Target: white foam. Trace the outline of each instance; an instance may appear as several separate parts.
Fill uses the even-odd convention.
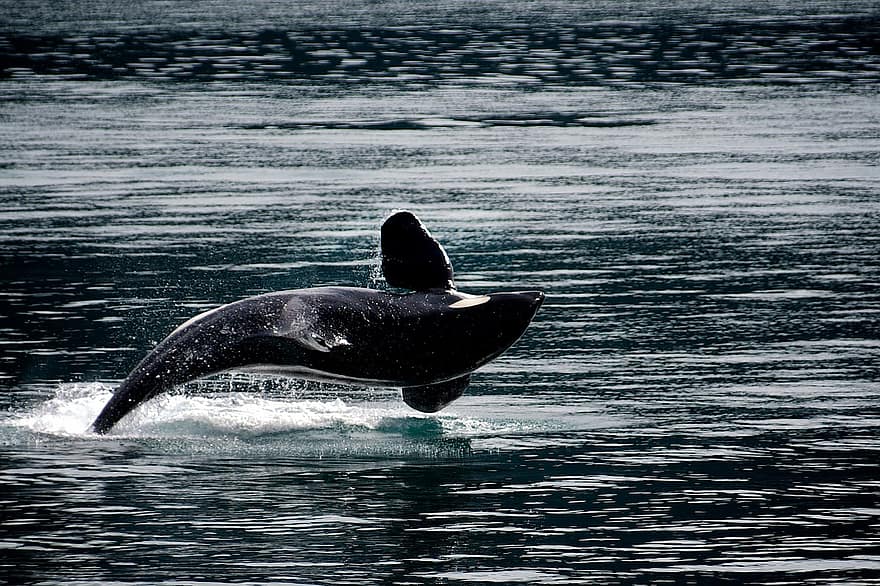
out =
[[[327,400],[289,400],[265,398],[257,394],[234,392],[207,396],[194,396],[179,394],[164,395],[143,404],[121,420],[109,435],[117,437],[187,437],[211,435],[229,435],[246,436],[331,428],[342,426],[376,430],[386,418],[398,418],[412,413],[403,407],[387,403],[351,405],[338,398]],[[36,433],[70,437],[90,437],[89,426],[112,395],[112,387],[101,383],[61,384],[53,397],[25,412],[13,415],[7,422],[12,426]]]
[[[257,445],[277,441],[271,438],[290,436],[282,441],[297,451],[330,449],[335,441],[339,452],[375,449],[408,453],[434,444],[441,436],[448,439],[481,440],[536,431],[528,421],[488,419],[460,413],[453,409],[437,414],[421,414],[406,407],[395,392],[382,393],[346,400],[320,392],[320,398],[302,399],[301,389],[293,397],[288,393],[260,393],[259,379],[241,381],[229,380],[230,385],[243,382],[251,392],[228,391],[197,394],[167,394],[146,402],[125,417],[104,437],[90,432],[89,427],[112,394],[112,386],[97,382],[59,385],[53,397],[26,410],[9,413],[2,425],[25,433],[93,441],[143,438],[158,439],[257,441]]]
[[[233,393],[219,396],[168,395],[146,403],[121,421],[114,429],[115,434],[157,436],[186,436],[223,435],[248,436],[333,428],[341,426],[376,429],[384,418],[400,415],[400,411],[389,407],[350,405],[338,398],[326,401],[314,400],[287,401],[262,397],[245,393]]]
[[[54,397],[26,412],[13,416],[8,423],[13,426],[37,433],[71,437],[84,436],[88,434],[88,427],[112,395],[112,388],[102,383],[95,382],[91,383],[77,383],[60,385]]]

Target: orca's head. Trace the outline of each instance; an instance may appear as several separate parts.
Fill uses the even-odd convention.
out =
[[[544,300],[544,293],[539,291],[526,291],[524,292],[516,292],[494,293],[489,295],[490,299],[488,304],[499,317],[500,327],[497,337],[505,342],[509,341],[508,345],[512,345],[524,332],[533,319]]]
[[[496,357],[513,345],[523,334],[543,302],[545,293],[538,291],[524,291],[522,292],[502,292],[479,296],[467,295],[456,292],[457,299],[449,303],[449,309],[456,315],[460,315],[467,324],[467,342],[475,356],[479,354],[481,365]]]

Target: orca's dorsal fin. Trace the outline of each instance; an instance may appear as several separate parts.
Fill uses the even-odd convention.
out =
[[[452,266],[444,249],[431,235],[419,219],[409,211],[399,211],[386,219],[381,229],[382,270],[386,281],[390,286],[419,291],[455,289]]]
[[[403,399],[406,404],[419,411],[427,413],[435,413],[462,395],[469,383],[470,375],[466,375],[439,383],[403,388]]]

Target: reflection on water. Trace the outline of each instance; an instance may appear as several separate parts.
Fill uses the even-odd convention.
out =
[[[0,267],[0,582],[373,584],[452,583],[618,584],[641,583],[878,583],[880,294],[880,202],[877,19],[870,7],[815,3],[751,8],[639,5],[656,18],[597,3],[594,13],[565,2],[534,4],[548,13],[529,22],[521,5],[505,14],[476,13],[451,24],[458,2],[439,3],[418,23],[406,3],[386,2],[344,22],[327,8],[258,3],[278,18],[243,25],[241,9],[209,2],[216,12],[166,6],[150,25],[150,1],[113,20],[100,10],[91,24],[65,6],[52,13],[27,1],[12,8],[0,40]],[[511,351],[478,372],[464,397],[435,417],[409,411],[395,389],[361,389],[230,374],[199,382],[144,406],[105,439],[85,431],[116,383],[160,338],[197,312],[256,293],[326,284],[383,287],[377,268],[378,227],[395,208],[414,209],[449,250],[460,288],[470,292],[541,288],[549,295],[535,322]],[[18,14],[29,7],[47,16],[29,29]],[[395,27],[370,18],[397,7]]]
[[[392,80],[410,82],[474,82],[508,84],[632,85],[653,82],[718,82],[729,80],[801,84],[834,81],[876,83],[880,74],[880,57],[875,46],[880,27],[875,17],[826,16],[821,18],[721,21],[692,23],[615,21],[575,27],[567,25],[516,27],[471,26],[452,29],[435,27],[312,29],[290,31],[269,29],[237,34],[186,31],[109,34],[105,32],[78,36],[15,34],[0,39],[5,52],[2,74],[7,77],[25,77],[44,73],[72,79],[123,79],[217,81],[309,80],[351,83]]]
[[[713,579],[749,582],[771,580],[794,584],[805,574],[833,581],[876,576],[876,468],[863,466],[876,456],[876,436],[865,428],[849,433],[826,425],[823,430],[785,430],[783,426],[749,437],[719,433],[709,436],[656,428],[580,432],[550,449],[539,434],[518,451],[422,462],[410,457],[346,455],[303,460],[278,452],[248,450],[248,440],[220,438],[202,444],[171,440],[69,445],[69,441],[49,440],[39,449],[21,447],[6,451],[2,480],[16,504],[4,510],[14,521],[4,525],[10,576],[25,580],[41,577],[145,580],[171,579],[198,582],[204,575],[230,574],[265,581],[368,582],[429,581],[443,577],[455,581],[516,581],[517,575],[542,584],[570,580],[578,583]]]

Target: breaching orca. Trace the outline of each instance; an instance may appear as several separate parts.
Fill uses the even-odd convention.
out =
[[[406,294],[352,287],[320,287],[265,294],[237,301],[202,313],[179,326],[133,369],[91,425],[96,433],[106,433],[131,410],[160,393],[185,382],[229,369],[256,371],[309,379],[375,386],[403,387],[403,401],[421,412],[436,412],[460,396],[469,382],[471,372],[503,353],[523,334],[545,297],[538,291],[468,295],[455,289],[452,266],[445,251],[414,214],[403,210],[388,217],[381,229],[382,269],[388,285],[413,291]]]

